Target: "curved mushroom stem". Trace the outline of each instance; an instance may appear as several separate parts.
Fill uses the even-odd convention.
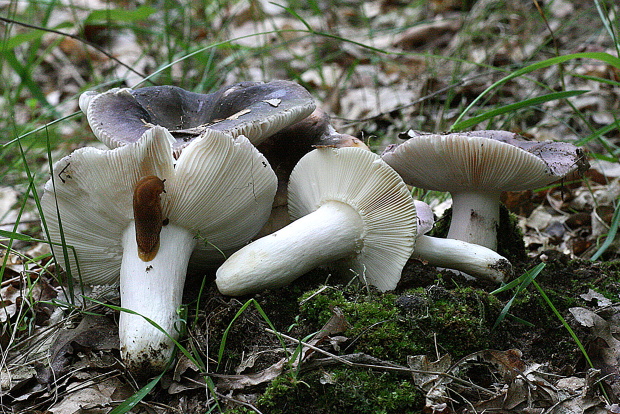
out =
[[[497,229],[499,221],[499,209],[501,192],[471,192],[454,192],[451,194],[453,202],[452,205],[452,216],[447,238],[460,240],[486,247],[495,251],[497,250]]]
[[[159,251],[153,260],[146,262],[139,259],[135,233],[135,225],[133,221],[123,235],[123,255],[120,274],[120,284],[121,306],[136,313],[121,312],[119,323],[120,347],[122,358],[132,372],[140,376],[145,376],[164,370],[174,348],[173,341],[161,331],[149,323],[144,317],[151,319],[172,337],[177,339],[180,329],[177,310],[181,304],[184,283],[189,260],[197,241],[189,231],[171,223],[161,229]]]
[[[320,265],[344,258],[361,250],[364,230],[364,223],[358,212],[347,204],[335,201],[328,201],[313,212],[300,218],[278,231],[253,242],[231,255],[216,272],[216,283],[221,293],[233,296],[238,296],[262,290],[286,285],[305,273]]]
[[[423,260],[434,266],[439,266],[464,272],[472,276],[477,277],[496,282],[500,282],[512,274],[512,266],[508,260],[494,251],[479,245],[458,240],[439,238],[423,235],[417,237],[414,251],[412,257]]]

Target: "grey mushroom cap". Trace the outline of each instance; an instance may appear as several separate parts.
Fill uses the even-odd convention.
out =
[[[282,129],[307,117],[315,108],[314,100],[307,90],[294,82],[279,80],[266,83],[254,82],[243,82],[225,87],[211,94],[201,94],[192,92],[173,86],[156,86],[137,89],[115,89],[99,94],[87,92],[80,97],[80,106],[97,138],[110,148],[114,148],[137,141],[148,130],[156,125],[167,128],[175,139],[173,147],[176,154],[191,141],[202,134],[206,128],[227,133],[233,136],[245,135],[255,145]]]
[[[411,130],[400,136],[410,138],[402,144],[388,147],[381,157],[398,172],[408,184],[423,188],[441,191],[460,192],[466,189],[487,189],[491,191],[517,191],[538,188],[549,184],[578,169],[589,168],[579,148],[569,143],[548,141],[528,141],[516,133],[495,130],[477,131],[444,135],[426,134]]]

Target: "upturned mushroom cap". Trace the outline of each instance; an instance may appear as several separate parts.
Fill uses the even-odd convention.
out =
[[[413,250],[416,232],[415,205],[408,189],[397,173],[381,160],[379,156],[362,148],[346,147],[316,149],[305,155],[294,168],[289,181],[289,213],[294,221],[279,231],[252,242],[232,255],[217,271],[216,282],[221,292],[230,295],[241,295],[287,284],[313,268],[339,260],[342,267],[351,271],[363,282],[373,285],[383,291],[395,288],[400,279],[402,270]]]
[[[425,134],[408,131],[410,139],[399,145],[390,148],[382,155],[383,159],[399,173],[408,184],[427,189],[452,192],[461,192],[467,189],[474,189],[482,191],[516,191],[539,188],[558,180],[576,169],[586,161],[581,157],[577,147],[569,143],[548,141],[542,142],[521,140],[517,134],[504,131],[478,131],[445,135]]]
[[[106,145],[111,148],[135,142],[149,129],[155,125],[163,126],[170,131],[175,140],[173,148],[176,154],[192,140],[202,134],[206,128],[227,133],[233,136],[244,135],[254,144],[258,144],[267,137],[287,126],[299,121],[308,116],[315,108],[315,104],[309,92],[294,82],[278,80],[266,83],[243,82],[227,87],[210,94],[201,94],[190,92],[174,86],[158,86],[135,89],[115,89],[99,94],[85,92],[80,98],[80,107],[87,116],[88,121],[96,137]]]
[[[255,235],[267,219],[276,189],[276,177],[266,160],[243,135],[237,138],[209,129],[188,145],[176,161],[173,156],[174,139],[166,128],[157,126],[147,130],[138,141],[112,150],[80,149],[54,164],[53,178],[46,185],[41,204],[51,243],[66,243],[69,255],[65,258],[60,247],[52,246],[56,258],[66,269],[70,266],[74,275],[79,274],[82,282],[89,284],[110,283],[120,279],[121,306],[132,312],[120,312],[119,331],[121,356],[129,370],[136,375],[143,377],[163,370],[174,349],[173,338],[178,337],[182,323],[177,312],[182,300],[183,287],[189,262],[223,261],[222,252],[240,247]],[[157,330],[146,318],[158,325]]]
[[[395,171],[382,161],[379,156],[362,148],[344,147],[339,149],[329,148],[314,150],[304,157],[293,170],[289,185],[289,212],[291,219],[295,220],[312,212],[328,201],[338,201],[349,205],[358,211],[364,223],[364,237],[363,244],[343,265],[352,270],[361,278],[382,291],[394,289],[400,279],[402,270],[414,247],[417,232],[415,206],[409,190]]]
[[[64,267],[71,266],[75,273],[77,261],[84,282],[90,284],[108,284],[118,279],[123,251],[121,241],[123,234],[133,219],[132,200],[135,186],[140,178],[151,175],[165,180],[165,192],[161,196],[162,216],[171,223],[182,227],[203,239],[197,245],[192,259],[196,262],[224,260],[220,252],[237,248],[251,239],[260,229],[268,217],[276,188],[276,177],[266,160],[245,137],[232,138],[220,132],[209,130],[189,145],[176,161],[173,156],[174,139],[165,128],[155,127],[146,132],[137,142],[112,150],[101,150],[90,147],[81,148],[54,164],[53,177],[47,182],[42,200],[42,210],[52,243],[61,243],[63,239],[75,249],[75,256],[70,249],[67,264],[59,247],[53,246],[56,257]]]

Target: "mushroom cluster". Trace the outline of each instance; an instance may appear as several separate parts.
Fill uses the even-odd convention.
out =
[[[338,133],[304,88],[289,81],[275,81],[266,83],[242,82],[209,94],[200,94],[169,86],[84,93],[79,102],[94,133],[110,150],[82,148],[55,163],[41,202],[45,222],[56,258],[63,267],[77,270],[81,281],[88,284],[120,283],[122,313],[119,323],[122,357],[130,370],[142,376],[164,369],[182,327],[178,312],[188,265],[220,265],[216,272],[216,286],[225,295],[244,295],[287,284],[319,265],[343,266],[347,273],[383,291],[396,288],[406,261],[413,258],[496,282],[502,281],[511,274],[511,263],[495,252],[499,199],[501,191],[535,188],[549,184],[581,166],[581,156],[572,144],[524,141],[511,132],[493,131],[440,135],[409,132],[410,139],[378,156],[355,137]],[[435,220],[429,206],[413,199],[406,184],[452,193],[453,217],[447,240],[426,236]]]
[[[433,215],[428,204],[414,201],[403,179],[376,154],[360,148],[318,148],[304,156],[291,173],[288,194],[289,213],[294,221],[280,230],[254,241],[233,254],[216,271],[216,284],[222,294],[239,296],[285,285],[320,265],[337,264],[365,284],[372,285],[382,291],[394,289],[400,279],[403,267],[409,258],[414,257],[432,264],[466,272],[473,276],[499,282],[511,274],[511,265],[506,259],[488,248],[461,241],[431,237],[425,235],[433,226]]]
[[[285,285],[320,265],[339,261],[366,282],[383,290],[395,289],[402,270],[413,250],[416,232],[415,205],[408,189],[400,177],[375,154],[362,148],[346,147],[316,149],[304,156],[291,173],[288,192],[289,213],[294,221],[276,232],[256,240],[230,256],[216,272],[216,282],[220,292],[229,295],[242,295]]]
[[[52,248],[60,264],[78,274],[81,282],[88,284],[106,284],[120,282],[121,306],[129,311],[121,313],[119,327],[122,356],[129,369],[137,374],[146,375],[163,369],[182,327],[178,314],[188,265],[199,266],[217,264],[256,235],[269,218],[277,189],[285,188],[292,165],[315,145],[364,146],[358,139],[335,132],[325,113],[317,109],[309,92],[293,82],[275,81],[267,83],[244,82],[204,95],[169,86],[144,88],[136,90],[116,89],[101,94],[88,92],[82,95],[80,104],[96,137],[113,149],[106,151],[84,147],[55,163],[51,178],[46,185],[41,204],[51,243],[66,245],[70,249]],[[255,148],[262,142],[269,160]],[[271,168],[270,161],[278,165],[278,176]],[[295,149],[291,151],[282,150],[281,146]]]

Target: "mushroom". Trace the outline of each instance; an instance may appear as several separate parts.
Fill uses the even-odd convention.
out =
[[[162,86],[148,87],[135,90],[117,88],[100,94],[92,91],[85,92],[80,98],[80,106],[97,138],[111,148],[134,142],[146,131],[154,125],[167,127],[175,138],[175,157],[193,139],[206,129],[214,129],[235,135],[242,134],[248,137],[266,157],[275,170],[279,180],[279,189],[274,201],[271,218],[259,235],[268,234],[290,223],[286,205],[286,187],[291,170],[300,158],[315,146],[358,146],[367,148],[363,142],[353,136],[336,132],[331,124],[329,115],[315,107],[314,100],[305,88],[293,82],[278,80],[266,83],[254,82],[243,82],[223,88],[213,94],[198,94],[173,86]]]
[[[383,291],[395,288],[401,276],[401,272],[413,250],[416,231],[415,207],[410,193],[401,178],[375,154],[362,148],[346,147],[316,149],[303,156],[291,173],[288,190],[289,211],[293,222],[276,232],[254,241],[233,254],[216,271],[216,284],[223,294],[237,296],[285,285],[320,265],[338,261],[363,281]]]
[[[408,131],[410,139],[399,145],[388,148],[381,157],[399,173],[407,184],[427,189],[450,192],[453,200],[452,220],[447,237],[481,245],[497,251],[497,229],[499,218],[500,195],[502,191],[515,191],[539,188],[558,180],[574,170],[584,167],[585,163],[578,148],[568,143],[547,141],[543,142],[527,141],[515,134],[505,131],[479,131],[444,135],[426,134]]]
[[[173,338],[178,337],[180,322],[176,312],[180,305],[188,263],[198,264],[223,262],[222,252],[231,251],[245,244],[257,233],[268,218],[277,183],[276,176],[266,160],[243,135],[235,139],[218,131],[208,130],[185,148],[177,161],[173,157],[175,138],[163,127],[153,127],[134,143],[111,150],[100,150],[88,147],[79,149],[54,164],[52,179],[48,181],[41,201],[45,224],[49,232],[50,242],[65,243],[73,248],[66,257],[52,244],[55,256],[63,267],[80,271],[81,282],[88,284],[110,284],[120,279],[121,306],[138,314],[121,312],[119,324],[121,354],[128,367],[136,374],[147,374],[163,369],[173,350],[173,341],[144,318],[152,320]]]
[[[512,265],[508,260],[494,251],[485,247],[455,239],[439,238],[425,235],[432,229],[434,222],[434,217],[430,206],[422,201],[414,200],[417,217],[417,234],[415,247],[412,257],[423,261],[431,265],[456,270],[470,276],[496,282],[502,282],[512,274]]]
[[[90,90],[81,95],[79,103],[96,137],[111,149],[136,141],[148,130],[157,124],[167,128],[175,139],[174,148],[176,156],[193,139],[201,135],[207,128],[228,133],[233,136],[246,135],[255,146],[283,128],[301,120],[310,115],[315,108],[314,100],[307,90],[294,82],[279,80],[266,83],[254,82],[243,82],[225,87],[214,93],[208,94],[195,93],[173,86],[154,86],[133,90],[126,88],[110,90],[99,94]]]

